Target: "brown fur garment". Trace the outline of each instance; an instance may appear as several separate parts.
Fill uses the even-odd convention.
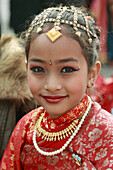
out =
[[[14,36],[2,35],[1,39],[0,40],[0,99],[19,99],[30,98],[31,96],[30,90],[29,89],[27,79],[27,72],[25,64],[25,56],[24,49],[20,40],[20,39]]]

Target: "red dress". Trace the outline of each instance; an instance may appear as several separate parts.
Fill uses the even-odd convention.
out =
[[[101,106],[95,102],[94,102],[90,111],[78,133],[74,138],[67,148],[61,153],[57,155],[53,156],[44,156],[39,153],[35,148],[33,142],[33,134],[35,125],[40,115],[45,110],[41,107],[32,111],[21,119],[15,128],[13,132],[9,142],[2,159],[1,164],[1,170],[19,170],[23,169],[28,170],[72,170],[76,169],[79,170],[93,170],[97,169],[102,170],[106,169],[113,170],[113,116],[109,113],[101,108]],[[67,113],[54,121],[50,117],[46,112],[43,123],[49,121],[48,126],[52,124],[54,131],[58,131],[62,128],[64,128],[70,123],[73,116]],[[64,143],[68,140],[68,137],[62,140],[58,141],[50,141],[50,142],[42,140],[42,138],[37,136],[37,142],[40,148],[45,151],[53,151],[62,147]],[[82,165],[80,166],[77,165],[75,160],[72,155],[73,153],[78,155],[82,161]],[[66,119],[66,124],[64,120],[63,122],[64,115]]]

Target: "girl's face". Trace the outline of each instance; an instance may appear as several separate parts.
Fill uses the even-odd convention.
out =
[[[38,102],[39,104],[43,106],[45,110],[49,113],[52,118],[56,118],[62,115],[67,112],[73,108],[80,102],[84,95],[86,91],[87,85],[89,80],[87,63],[83,54],[82,55],[82,50],[78,42],[64,35],[53,43],[48,39],[44,33],[35,38],[31,43],[29,52],[28,61],[28,81],[30,89],[34,97]]]

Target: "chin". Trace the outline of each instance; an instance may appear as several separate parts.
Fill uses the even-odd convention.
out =
[[[50,115],[52,119],[54,119],[58,118],[64,114],[48,114]]]
[[[64,110],[59,109],[55,109],[55,108],[54,106],[52,110],[52,108],[46,110],[45,108],[46,112],[47,111],[52,118],[57,118],[61,116],[67,112]],[[59,106],[59,108],[60,108],[60,107]]]

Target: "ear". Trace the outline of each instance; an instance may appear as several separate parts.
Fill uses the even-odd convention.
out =
[[[101,63],[99,61],[95,61],[97,62],[90,68],[88,79],[88,82],[87,87],[90,88],[93,86],[99,74],[101,67]]]

